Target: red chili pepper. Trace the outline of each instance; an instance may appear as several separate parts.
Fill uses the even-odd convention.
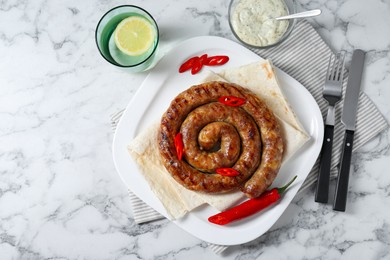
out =
[[[246,100],[244,98],[240,98],[235,96],[220,96],[222,97],[218,98],[218,101],[223,104],[229,106],[233,106],[235,107],[240,106],[246,103]]]
[[[225,55],[219,55],[217,56],[211,56],[206,60],[205,65],[210,66],[215,66],[222,65],[228,62],[229,61],[229,57]]]
[[[203,65],[203,63],[202,63],[200,58],[196,59],[198,60],[195,60],[192,66],[191,73],[193,75],[197,73],[202,69]]]
[[[183,154],[184,146],[182,138],[182,134],[180,132],[175,136],[174,143],[176,149],[177,155],[177,156],[179,160],[183,160],[182,159]]]
[[[208,58],[207,54],[203,54],[202,57],[201,55],[197,61],[196,59],[192,66],[191,73],[191,74],[195,74],[199,72],[200,71],[207,60]]]
[[[207,59],[208,61],[208,55],[207,54],[203,54],[202,57],[201,55],[199,59],[203,66],[204,64],[205,66]]]
[[[265,192],[257,198],[253,198],[246,201],[238,205],[227,210],[212,216],[208,218],[208,221],[220,225],[224,225],[236,220],[244,218],[254,214],[269,206],[279,200],[281,196],[289,186],[297,177],[296,175],[291,181],[284,186],[280,188],[274,188]]]
[[[215,66],[222,65],[228,62],[229,61],[229,57],[225,55],[210,56],[209,58],[207,54],[204,54],[200,56],[201,57],[197,56],[193,57],[184,62],[179,68],[179,73],[182,73],[186,71],[191,69],[191,73],[194,74],[198,73],[198,72],[202,69],[203,65],[210,66]]]
[[[232,168],[218,168],[217,170],[216,168],[216,173],[217,173],[223,176],[227,176],[232,177],[236,176],[240,174],[240,172]]]
[[[193,57],[189,59],[182,64],[179,69],[179,73],[182,73],[188,70],[192,69],[193,66],[196,61],[200,59],[198,58],[200,57],[197,56]]]

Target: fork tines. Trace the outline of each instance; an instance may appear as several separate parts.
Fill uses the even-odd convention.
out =
[[[328,68],[327,75],[326,79],[330,80],[339,81],[343,78],[344,68],[345,55],[345,51],[342,51],[334,55],[331,55],[329,59],[329,63]]]

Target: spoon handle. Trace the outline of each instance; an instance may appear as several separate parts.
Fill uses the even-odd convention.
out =
[[[316,10],[312,10],[298,13],[290,15],[278,17],[274,19],[278,20],[292,19],[297,18],[302,18],[316,16],[321,14],[321,10],[319,9],[314,9]]]

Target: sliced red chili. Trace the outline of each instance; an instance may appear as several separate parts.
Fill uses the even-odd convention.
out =
[[[188,70],[192,69],[193,66],[196,61],[200,59],[198,58],[200,57],[197,56],[193,57],[189,59],[182,64],[179,69],[179,73],[182,73]]]
[[[216,173],[217,173],[223,176],[227,176],[232,177],[236,176],[240,174],[240,172],[232,168],[218,168],[217,170],[216,168]]]
[[[194,63],[192,66],[191,73],[192,75],[193,73],[193,75],[197,73],[202,69],[203,65],[203,64],[200,59],[199,57]]]
[[[222,97],[218,98],[218,101],[223,104],[229,106],[233,106],[235,107],[240,106],[246,103],[246,99],[237,97],[235,96],[220,96]]]
[[[201,55],[199,59],[203,66],[204,65],[205,65],[208,59],[208,55],[206,54],[202,54],[204,55]]]
[[[222,65],[228,62],[229,61],[229,57],[225,55],[220,55],[212,56],[208,57],[207,53],[202,55],[193,57],[184,62],[179,68],[179,73],[182,73],[186,71],[191,70],[191,73],[194,74],[198,73],[202,68],[204,65],[209,66],[215,66]]]
[[[238,205],[227,210],[212,216],[208,218],[209,222],[220,225],[224,225],[236,220],[238,220],[247,217],[256,213],[278,201],[281,196],[290,185],[297,177],[296,175],[291,181],[284,186],[280,188],[274,188],[265,192],[259,197],[250,199]]]
[[[207,54],[203,54],[203,55],[198,58],[198,59],[194,61],[193,66],[192,64],[191,74],[195,74],[199,72],[200,71],[207,60]]]
[[[174,143],[176,150],[177,156],[179,160],[183,160],[182,159],[183,154],[184,146],[182,138],[182,134],[180,132],[175,136]]]
[[[216,66],[225,64],[229,61],[229,57],[225,55],[219,55],[215,56],[211,56],[206,60],[205,65],[210,66]]]

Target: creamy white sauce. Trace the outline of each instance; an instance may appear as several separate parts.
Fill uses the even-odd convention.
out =
[[[241,40],[248,44],[255,46],[267,46],[276,43],[284,34],[288,26],[289,22],[285,20],[279,21],[271,18],[287,15],[288,11],[286,4],[283,0],[241,0],[232,11],[232,18],[231,22],[235,32]]]

